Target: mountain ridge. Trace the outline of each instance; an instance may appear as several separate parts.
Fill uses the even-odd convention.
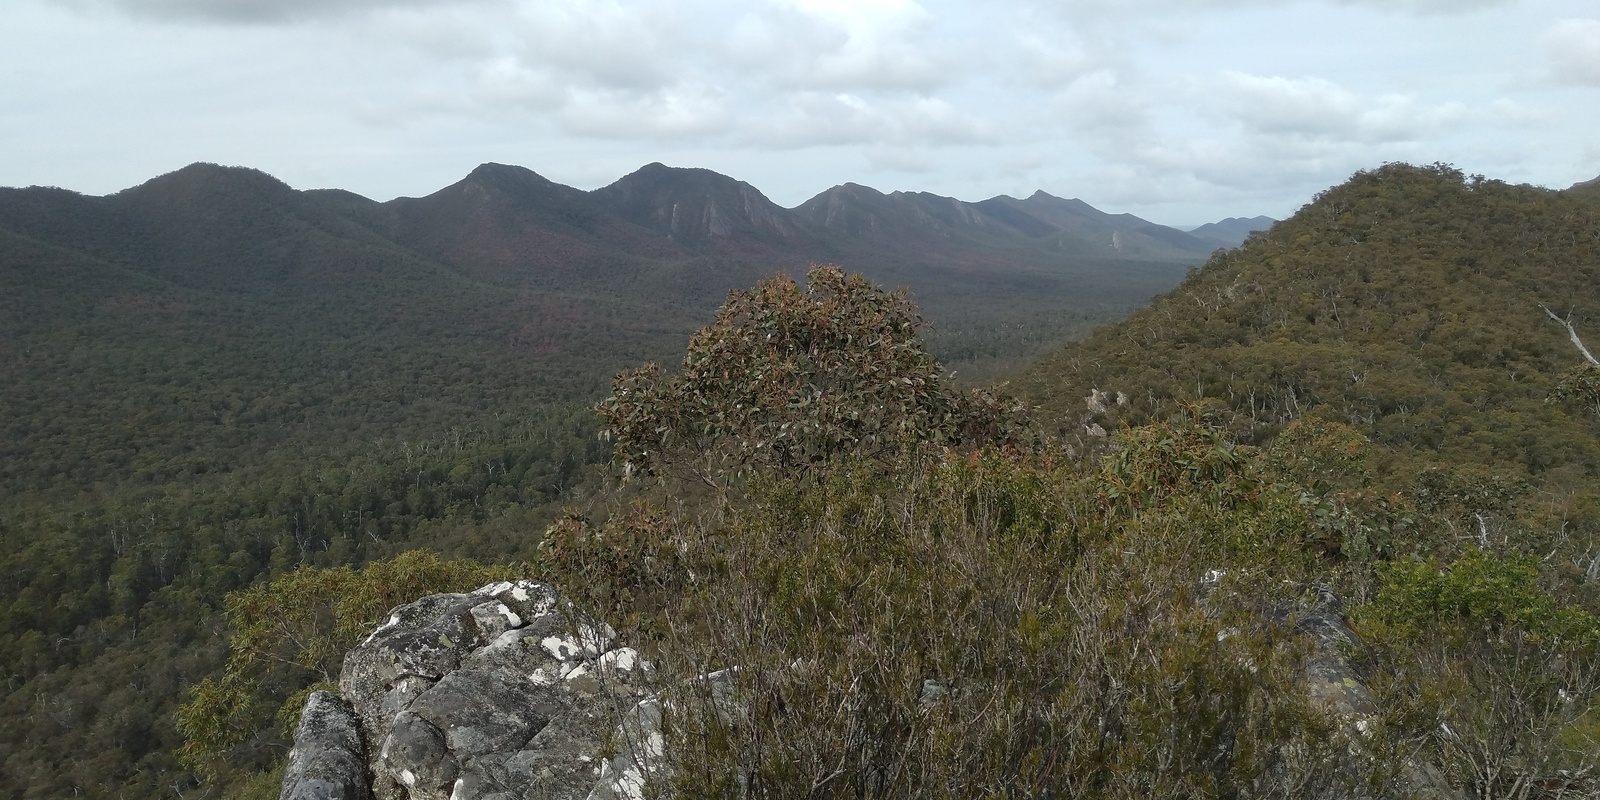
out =
[[[163,198],[168,202],[204,207],[203,196],[228,187],[267,191],[281,199],[292,193],[323,197],[346,208],[373,206],[382,208],[435,207],[450,196],[476,192],[536,207],[569,206],[581,212],[602,209],[692,247],[743,234],[797,242],[816,236],[815,225],[859,235],[874,227],[830,222],[828,214],[816,210],[839,196],[897,209],[890,216],[909,215],[938,236],[948,237],[954,229],[1002,229],[1026,238],[1039,238],[1095,220],[1100,227],[1127,231],[1153,228],[1184,232],[1128,214],[1109,214],[1077,199],[1065,200],[1038,189],[1024,200],[1002,195],[972,202],[919,191],[884,192],[852,182],[831,187],[789,209],[774,203],[752,185],[707,169],[672,167],[654,161],[603,187],[587,191],[554,182],[523,166],[483,162],[458,181],[424,196],[377,201],[340,188],[297,190],[258,168],[197,162],[102,197]],[[1187,255],[1205,254],[1218,238],[1176,236],[1164,231],[1159,235]],[[7,190],[28,191],[54,187],[24,187]],[[1209,224],[1220,225],[1239,218]]]

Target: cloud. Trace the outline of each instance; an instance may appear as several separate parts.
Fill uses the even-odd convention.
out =
[[[1071,18],[1124,16],[1132,14],[1208,13],[1220,10],[1283,7],[1301,4],[1303,0],[1120,0],[1116,3],[1106,3],[1102,0],[1035,0],[1028,5],[1055,10]],[[1428,15],[1472,12],[1499,6],[1514,5],[1521,0],[1324,0],[1332,5],[1368,7],[1383,11]]]
[[[1498,6],[1515,4],[1519,0],[1336,0],[1342,5],[1366,6],[1386,11],[1404,11],[1416,14],[1430,15],[1435,14],[1467,13]]]
[[[776,88],[831,91],[872,89],[928,91],[946,82],[955,65],[948,52],[932,39],[933,19],[914,3],[885,0],[878,2],[843,3],[832,0],[777,0],[764,4],[753,4],[730,25],[721,50],[728,62]]]
[[[747,119],[750,143],[779,149],[864,144],[899,147],[914,146],[922,147],[982,144],[994,142],[998,136],[993,126],[981,118],[962,112],[947,101],[931,97],[895,98],[875,103],[855,94],[804,92],[790,96],[782,109],[769,120],[761,113]]]
[[[1600,19],[1563,19],[1553,24],[1546,32],[1543,43],[1556,77],[1564,83],[1591,86],[1600,86]]]
[[[1113,153],[1134,145],[1150,135],[1152,123],[1148,92],[1116,70],[1109,68],[1098,68],[1076,79],[1056,94],[1055,105],[1059,112],[1057,121],[1065,124],[1074,131],[1098,141],[1102,149]]]
[[[1417,140],[1466,116],[1466,108],[1458,102],[1429,107],[1399,93],[1366,98],[1322,78],[1295,79],[1257,76],[1229,70],[1217,84],[1216,92],[1222,111],[1253,134],[1314,140],[1343,141],[1376,144]]]
[[[1029,76],[1039,84],[1049,86],[1065,86],[1103,66],[1103,59],[1096,54],[1072,31],[1052,31],[1048,34],[1036,31],[1021,31],[1014,35],[1016,52],[1027,67]]]
[[[57,4],[79,9],[112,8],[132,16],[164,20],[198,20],[211,22],[255,24],[297,21],[312,18],[323,18],[391,9],[408,9],[458,6],[475,0],[56,0]]]
[[[692,33],[684,29],[685,22],[664,4],[580,0],[576,2],[537,2],[521,7],[519,17],[507,26],[519,59],[554,69],[590,84],[615,88],[654,89],[671,85],[680,79],[685,58],[693,52]]]
[[[598,90],[579,90],[571,93],[553,117],[564,132],[581,136],[608,139],[668,140],[712,136],[726,131],[730,118],[715,88],[686,84],[643,94]]]

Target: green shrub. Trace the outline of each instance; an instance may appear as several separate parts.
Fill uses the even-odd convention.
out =
[[[625,475],[650,474],[672,467],[709,483],[758,464],[792,472],[822,468],[839,455],[863,454],[888,462],[909,443],[926,442],[946,444],[1018,441],[1026,436],[1026,416],[1022,404],[981,389],[963,393],[951,388],[939,365],[917,337],[924,323],[904,293],[888,293],[829,264],[810,268],[805,292],[786,276],[775,277],[749,290],[732,292],[711,326],[692,337],[681,371],[668,379],[654,363],[619,373],[611,396],[596,406]]]

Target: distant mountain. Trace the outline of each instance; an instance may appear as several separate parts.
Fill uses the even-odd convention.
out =
[[[796,225],[791,213],[777,205],[751,185],[705,169],[673,168],[654,162],[592,193],[593,199],[622,218],[690,247],[756,241],[779,247],[815,246],[806,232]]]
[[[1265,216],[1258,216],[1251,218],[1242,218],[1232,217],[1216,222],[1202,225],[1189,231],[1190,236],[1216,242],[1228,247],[1236,247],[1243,243],[1251,233],[1269,230],[1278,220]]]
[[[894,192],[888,195],[853,183],[827,190],[798,207],[796,212],[821,228],[862,241],[886,243],[937,242],[947,253],[949,247],[1029,247],[1045,252],[1068,252],[1084,257],[1171,260],[1197,259],[1208,255],[1215,245],[1179,231],[1129,215],[1109,215],[1079,200],[1064,200],[1039,191],[1025,200],[1002,196],[971,203],[927,193]]]
[[[1600,176],[1596,178],[1574,184],[1565,193],[1578,197],[1589,199],[1593,201],[1600,202]]]

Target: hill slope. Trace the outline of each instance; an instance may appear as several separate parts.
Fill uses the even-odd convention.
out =
[[[1600,411],[1593,376],[1556,314],[1594,345],[1600,339],[1600,204],[1585,196],[1466,177],[1451,168],[1393,165],[1358,174],[1238,249],[1219,253],[1176,288],[1134,314],[1030,366],[1019,384],[1062,429],[1081,432],[1085,424],[1106,427],[1171,414],[1183,403],[1194,403],[1245,441],[1265,441],[1292,421],[1314,416],[1353,426],[1383,449],[1392,486],[1472,496],[1477,537],[1572,536],[1574,541],[1600,542],[1600,498],[1593,489],[1600,474]],[[1127,405],[1091,410],[1085,399],[1095,389],[1126,394]]]

